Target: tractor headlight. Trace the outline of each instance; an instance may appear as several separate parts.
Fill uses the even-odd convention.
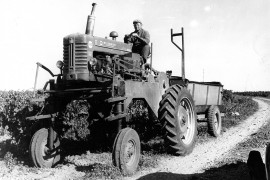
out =
[[[57,61],[56,65],[59,69],[63,69],[62,68],[64,64],[63,62],[59,60],[60,61]]]

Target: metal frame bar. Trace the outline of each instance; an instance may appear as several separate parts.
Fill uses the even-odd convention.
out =
[[[173,33],[173,29],[171,29],[171,41],[182,53],[182,78],[185,82],[185,60],[184,45],[184,30],[182,26],[181,31],[181,33]],[[181,36],[182,38],[182,46],[180,47],[175,43],[173,39],[174,37],[175,36]]]

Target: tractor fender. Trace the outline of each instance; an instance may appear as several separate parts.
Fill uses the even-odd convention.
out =
[[[37,121],[30,127],[30,131],[28,132],[31,137],[32,137],[35,132],[42,128],[49,128],[50,124],[50,121],[43,119]]]
[[[167,73],[162,72],[158,72],[160,73],[155,77],[155,81],[158,83],[159,83],[160,96],[162,96],[169,87],[169,80],[166,74]]]

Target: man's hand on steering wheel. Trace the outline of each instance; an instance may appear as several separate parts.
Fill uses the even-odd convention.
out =
[[[139,37],[137,33],[134,33],[130,34],[134,37],[138,37],[137,38]]]

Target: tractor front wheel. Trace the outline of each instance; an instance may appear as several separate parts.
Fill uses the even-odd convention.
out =
[[[114,142],[112,156],[113,164],[117,167],[125,174],[133,174],[137,169],[140,157],[140,140],[138,135],[136,131],[130,128],[125,128],[121,130],[120,130],[116,137]]]
[[[184,156],[192,152],[195,145],[196,140],[197,136],[197,123],[195,114],[194,109],[194,103],[192,98],[190,94],[187,89],[179,85],[172,85],[166,92],[162,97],[162,99],[160,103],[160,107],[158,113],[159,119],[164,126],[165,130],[165,145],[167,146],[168,152],[174,155],[180,155]]]
[[[53,132],[54,136],[53,137],[53,149],[51,150],[49,149],[47,141],[48,141],[48,129],[44,128],[40,129],[39,129],[33,136],[31,140],[30,147],[30,152],[31,158],[33,162],[36,167],[47,168],[49,168],[55,166],[60,160],[60,142],[56,133],[57,132]]]

